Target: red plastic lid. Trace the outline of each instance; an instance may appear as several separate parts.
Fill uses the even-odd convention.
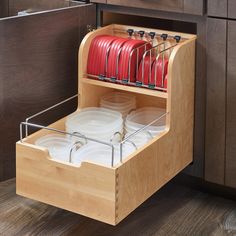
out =
[[[119,80],[124,80],[122,79],[128,80],[131,82],[135,82],[136,73],[137,67],[139,64],[142,58],[146,48],[146,50],[147,50],[151,48],[151,44],[148,43],[142,40],[129,40],[124,44],[120,57],[120,61],[118,77]],[[133,49],[138,48],[137,51]],[[147,44],[146,45],[146,46],[143,45]],[[130,76],[129,74],[130,71]]]
[[[148,85],[151,80],[151,76],[152,68],[154,62],[156,58],[152,56],[150,58],[150,55],[148,55],[143,58],[139,65],[139,68],[137,81],[146,85]]]
[[[168,77],[168,73],[165,77],[164,84],[164,88],[167,89]]]
[[[87,73],[90,74],[95,74],[94,67],[94,63],[96,59],[94,55],[95,55],[95,50],[97,50],[98,44],[100,40],[100,38],[104,37],[104,35],[101,35],[97,36],[92,40],[89,50],[87,65]]]
[[[89,52],[87,66],[87,70],[88,74],[97,75],[104,75],[105,77],[106,67],[106,58],[108,54],[109,56],[109,50],[111,45],[114,40],[118,39],[119,38],[115,36],[104,35],[100,36],[95,37],[91,43]]]
[[[118,39],[117,39],[113,42],[111,47],[110,49],[108,61],[107,76],[109,78],[116,78],[117,76],[117,65],[118,67],[119,65],[119,61],[120,61],[118,57],[119,56],[119,52],[123,46],[129,39],[124,38],[120,38]],[[118,61],[118,65],[117,64],[117,59]]]
[[[162,82],[164,86],[164,81],[166,74],[167,76],[168,66],[168,60],[165,56],[164,59],[161,54],[153,64],[152,71],[152,75],[151,79],[150,84],[152,84],[158,87],[163,87],[162,84]],[[162,68],[164,73],[162,78],[162,75]],[[155,81],[155,76],[156,78],[156,84]],[[163,78],[163,83],[162,81]],[[164,65],[163,63],[164,61]]]

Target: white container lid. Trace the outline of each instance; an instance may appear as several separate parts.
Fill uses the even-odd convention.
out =
[[[97,164],[109,167],[111,167],[112,159],[112,151],[111,147],[106,146],[106,145],[94,143],[87,143],[89,144],[85,145],[72,154],[72,163],[80,165],[82,161],[90,161]],[[135,151],[136,151],[136,149],[132,144],[126,143],[123,146],[123,160],[129,155]],[[120,146],[116,144],[114,152],[114,165],[117,165],[120,161]]]
[[[48,149],[50,156],[54,159],[62,161],[69,161],[69,159],[70,151],[73,146],[74,142],[68,137],[64,135],[52,134],[48,134],[50,135],[46,135],[40,138],[35,141],[35,145],[43,147]]]
[[[136,97],[134,95],[126,93],[118,92],[114,92],[107,94],[101,97],[101,103],[105,103],[105,104],[113,106],[113,105],[118,107],[122,107],[127,106],[133,104],[131,105],[136,105]]]
[[[145,107],[132,112],[127,116],[125,123],[126,127],[137,130],[147,125],[159,117],[160,117],[166,113],[165,109],[153,107]],[[147,128],[150,131],[160,131],[164,129],[165,129],[166,121],[166,117],[164,116],[154,124]]]
[[[103,108],[99,108],[95,107],[96,108],[86,108],[77,113],[75,113],[67,117],[66,124],[67,129],[68,127],[72,128],[76,131],[83,133],[89,132],[93,133],[100,132],[109,132],[116,129],[121,126],[122,122],[123,124],[122,114],[118,112]]]

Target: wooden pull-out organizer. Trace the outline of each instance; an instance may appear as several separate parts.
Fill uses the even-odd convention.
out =
[[[123,32],[132,27],[117,25],[109,25],[88,34],[82,42],[79,53],[79,80],[80,104],[78,109],[93,106],[98,106],[100,97],[105,94],[115,90],[127,91],[136,95],[138,107],[151,106],[166,108],[168,113],[166,131],[159,136],[154,138],[147,144],[131,155],[120,164],[109,168],[86,162],[78,166],[57,161],[51,159],[47,150],[34,145],[35,140],[50,131],[41,130],[16,143],[16,172],[17,194],[33,199],[111,224],[116,225],[184,168],[193,161],[193,129],[195,53],[195,44],[196,36],[187,34],[178,33],[185,40],[173,49],[169,60],[168,75],[168,86],[167,93],[144,88],[134,87],[86,78],[87,60],[90,43],[95,36],[105,34],[122,36]],[[57,129],[65,130],[65,118],[58,121],[50,126]],[[172,32],[150,29],[143,29],[147,31],[154,31],[159,33],[176,34]],[[132,28],[139,30],[141,29],[133,26]]]

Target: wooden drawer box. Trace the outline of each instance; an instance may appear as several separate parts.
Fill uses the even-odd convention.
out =
[[[169,11],[171,12],[184,13],[196,15],[203,15],[205,12],[204,0],[152,0],[106,0],[108,1],[100,0],[93,0],[90,2],[105,3],[115,5],[130,7],[143,8],[153,10]]]
[[[47,150],[38,146],[34,145],[35,140],[50,131],[41,130],[16,143],[17,155],[17,178],[17,194],[49,204],[96,219],[113,225],[117,224],[154,193],[193,161],[193,125],[194,91],[195,51],[195,35],[177,33],[186,39],[174,48],[170,58],[168,72],[168,93],[137,87],[132,87],[86,78],[87,62],[89,47],[94,36],[106,34],[122,36],[129,27],[120,25],[109,25],[88,34],[81,43],[79,55],[79,82],[80,102],[79,109],[91,106],[98,106],[100,97],[104,94],[117,90],[136,94],[138,107],[150,106],[165,107],[167,111],[167,126],[165,131],[153,139],[143,147],[137,150],[121,163],[113,167],[101,166],[91,162],[84,162],[79,166],[56,161],[51,159]],[[65,118],[51,125],[52,128],[65,130]],[[142,29],[146,31],[155,31],[160,33],[177,34],[175,33],[152,29]],[[132,27],[137,31],[141,28]]]

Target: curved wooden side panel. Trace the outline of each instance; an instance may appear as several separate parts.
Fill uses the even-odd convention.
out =
[[[193,132],[194,96],[195,40],[193,39],[178,47],[174,50],[171,59],[169,69],[169,84],[168,89],[169,97],[167,103],[167,111],[170,113],[167,124],[169,131],[157,140],[153,140],[152,144],[146,147],[140,152],[125,162],[116,169],[117,182],[116,183],[117,194],[116,199],[116,223],[118,223],[154,193],[188,165],[193,161]]]

